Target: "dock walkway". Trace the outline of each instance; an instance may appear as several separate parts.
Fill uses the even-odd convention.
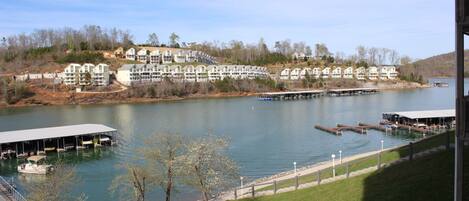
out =
[[[358,126],[354,126],[342,124],[337,124],[337,126],[332,128],[326,127],[319,125],[315,125],[314,128],[323,131],[336,135],[342,135],[343,130],[344,131],[351,131],[360,134],[367,134],[368,130],[371,129],[384,132],[389,132],[390,129],[385,127],[381,125],[374,125],[363,123],[358,123]]]
[[[318,97],[327,95],[328,96],[342,96],[361,95],[377,93],[379,88],[350,88],[348,89],[339,89],[317,90],[312,90],[296,91],[274,92],[270,92],[262,93],[258,96],[260,100],[287,100],[306,99]]]

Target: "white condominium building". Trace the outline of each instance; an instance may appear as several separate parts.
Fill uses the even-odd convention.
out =
[[[134,48],[130,48],[125,52],[124,57],[128,60],[138,61],[145,64],[149,63],[152,64],[161,64],[182,63],[189,63],[198,62],[208,64],[216,64],[215,58],[203,52],[199,51],[184,49],[173,48],[157,47],[143,47],[138,49]],[[114,57],[121,57],[124,48],[120,47],[114,51]]]
[[[398,73],[395,66],[387,66],[377,67],[373,66],[368,68],[362,67],[355,68],[351,67],[326,67],[322,68],[316,67],[312,69],[310,68],[294,68],[292,71],[290,68],[286,68],[280,71],[279,80],[294,80],[305,79],[307,74],[312,78],[318,79],[321,78],[326,79],[330,78],[339,79],[339,78],[363,80],[393,80],[398,78]]]
[[[343,76],[341,77],[348,79],[353,79],[353,73],[354,75],[353,68],[354,67],[348,67],[346,68],[345,68],[343,72]]]
[[[79,78],[78,78],[81,65],[79,64],[71,63],[73,64],[69,64],[64,70],[64,76],[63,81],[65,85],[73,85],[78,84],[78,82]]]
[[[161,58],[161,54],[159,50],[153,50],[155,51],[151,51],[150,54],[150,64],[160,64],[162,59]]]
[[[121,83],[128,86],[135,84],[149,82],[157,82],[163,79],[170,79],[174,81],[195,82],[203,82],[219,80],[224,78],[243,79],[266,78],[268,73],[265,67],[234,65],[211,65],[207,66],[203,65],[199,65],[195,67],[192,65],[183,66],[177,65],[169,65],[141,64],[126,64],[119,68],[116,78]]]
[[[342,68],[340,67],[334,67],[332,71],[331,76],[333,78],[342,78]]]
[[[128,60],[135,60],[136,58],[136,50],[133,48],[128,49],[125,53],[125,58]]]
[[[162,58],[162,63],[165,64],[169,64],[173,62],[173,58],[172,53],[170,50],[165,50],[167,51],[164,51]]]
[[[366,78],[367,71],[366,71],[365,67],[358,67],[360,68],[356,68],[355,71],[355,78],[358,80],[365,80]]]
[[[147,51],[144,47],[143,49],[140,49],[137,53],[137,59],[138,61],[143,63],[147,63],[148,59]]]
[[[105,86],[109,85],[109,66],[106,64],[99,64],[96,66],[92,64],[88,63],[81,65],[73,63],[67,66],[64,70],[63,75],[64,73],[64,81],[63,81],[65,85],[86,85]]]

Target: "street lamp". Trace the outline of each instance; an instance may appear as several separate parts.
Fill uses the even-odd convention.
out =
[[[241,176],[240,176],[241,188],[243,188],[243,179],[245,179]]]
[[[339,154],[340,164],[342,164],[342,150],[339,150]]]
[[[293,162],[294,170],[295,175],[297,172],[296,162]]]
[[[335,177],[335,154],[333,154],[331,155],[332,159],[332,165],[333,171],[332,169],[333,173],[333,177]]]
[[[384,140],[381,140],[381,153],[384,149]]]

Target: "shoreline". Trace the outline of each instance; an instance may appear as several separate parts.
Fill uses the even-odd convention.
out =
[[[245,188],[256,184],[255,189],[261,189],[266,187],[270,185],[275,181],[280,181],[290,179],[292,179],[296,176],[307,175],[315,173],[319,170],[323,170],[332,166],[332,160],[326,160],[322,161],[301,167],[297,168],[296,174],[293,169],[291,170],[280,172],[273,175],[268,176],[256,179],[243,185],[244,189],[240,186],[235,186],[242,192]],[[363,158],[369,157],[379,153],[382,150],[378,150],[374,151],[369,151],[348,156],[342,158],[342,163],[345,163]],[[230,200],[234,199],[232,190],[228,190],[221,193],[214,201]],[[403,145],[399,145],[383,149],[383,151],[387,151],[397,149],[401,147],[406,146],[404,143]],[[341,163],[337,163],[337,165],[341,165]]]
[[[94,102],[78,101],[77,103],[71,102],[72,103],[56,102],[43,102],[34,98],[30,98],[23,100],[26,101],[38,102],[38,104],[30,103],[22,103],[9,105],[5,104],[0,104],[0,109],[17,108],[29,107],[48,106],[56,106],[79,105],[103,105],[126,104],[147,104],[165,102],[173,102],[186,100],[205,99],[237,98],[242,97],[251,97],[265,92],[221,92],[223,93],[200,94],[192,94],[187,96],[181,97],[150,98],[128,98],[117,100],[110,98],[106,98],[99,102]],[[423,84],[404,82],[400,82],[391,85],[386,83],[371,83],[364,87],[375,87],[382,91],[410,90],[415,89],[420,89],[431,88],[430,84]],[[93,95],[100,95],[99,93],[93,94],[79,93],[75,93],[73,92],[68,95],[89,96],[88,98],[93,98]],[[290,89],[290,91],[301,90],[298,88]],[[111,94],[119,94],[120,92],[110,93]],[[309,88],[309,90],[313,90],[313,88]],[[359,87],[352,87],[355,88],[361,88]],[[337,87],[340,88],[345,88],[343,87]]]

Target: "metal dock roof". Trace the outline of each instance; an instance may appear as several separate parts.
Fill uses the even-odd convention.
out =
[[[50,127],[33,129],[19,130],[0,132],[0,144],[7,143],[27,141],[36,140],[56,138],[65,137],[85,135],[100,133],[109,132],[116,132],[117,130],[113,128],[100,124],[80,124],[76,125],[71,125],[55,127]]]
[[[405,117],[411,119],[416,119],[435,118],[442,118],[455,117],[455,110],[453,109],[448,109],[444,110],[436,110],[416,111],[412,111],[392,112],[387,112],[382,114],[397,115],[399,115],[401,117]]]

